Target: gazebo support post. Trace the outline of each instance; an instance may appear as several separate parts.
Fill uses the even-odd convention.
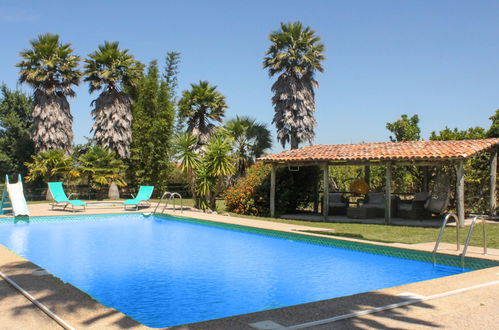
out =
[[[497,159],[498,153],[497,149],[495,149],[491,152],[490,167],[490,192],[489,209],[491,217],[496,215],[497,201],[496,189],[497,171]]]
[[[386,172],[385,193],[385,224],[390,226],[391,222],[391,186],[392,168],[392,164],[387,162],[386,167]]]
[[[370,166],[365,166],[364,169],[364,180],[367,184],[369,187],[370,183]]]
[[[429,168],[428,166],[424,166],[422,167],[423,173],[423,191],[425,192],[429,192]]]
[[[275,216],[275,203],[276,183],[276,165],[272,162],[270,181],[270,215],[273,219]]]
[[[459,160],[456,165],[456,199],[457,209],[458,223],[460,228],[464,227],[465,210],[464,205],[464,160]]]
[[[323,184],[324,188],[323,203],[323,212],[324,220],[327,220],[328,215],[329,211],[329,165],[328,163],[324,163],[323,168]]]
[[[318,212],[319,214],[319,181],[320,181],[319,177],[316,177],[313,188],[313,212],[317,214]]]

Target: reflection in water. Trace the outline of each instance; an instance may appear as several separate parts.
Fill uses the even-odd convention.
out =
[[[13,229],[9,238],[10,240],[10,248],[16,253],[24,257],[27,250],[27,246],[29,234],[29,226],[21,223],[18,223]]]

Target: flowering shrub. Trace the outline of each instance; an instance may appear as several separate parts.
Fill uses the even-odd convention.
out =
[[[240,178],[235,184],[226,191],[225,196],[225,203],[227,210],[235,213],[249,215],[255,215],[259,216],[268,215],[269,211],[269,199],[268,190],[264,186],[268,186],[271,169],[271,165],[265,164],[258,162],[247,170],[245,177]]]
[[[240,214],[260,216],[269,216],[270,212],[270,179],[271,165],[265,164],[259,162],[248,169],[245,177],[241,178],[231,187],[225,192],[225,204],[228,211]],[[319,179],[320,170],[315,166],[301,167],[298,172],[292,172],[283,166],[276,171],[276,214],[288,213],[292,213],[299,209],[308,207],[313,201],[313,195],[314,185]]]

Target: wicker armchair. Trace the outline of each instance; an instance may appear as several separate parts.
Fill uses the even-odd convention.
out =
[[[348,200],[344,197],[342,193],[329,193],[329,214],[332,215],[345,215],[347,211],[348,204]]]
[[[399,201],[397,208],[397,213],[399,217],[407,219],[421,219],[428,218],[432,215],[426,208],[425,206],[430,197],[430,195],[426,192],[419,192],[421,193],[416,193],[414,199],[406,201],[403,200]]]

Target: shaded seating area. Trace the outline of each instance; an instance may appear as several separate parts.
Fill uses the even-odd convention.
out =
[[[376,218],[385,216],[386,198],[385,194],[382,192],[371,192],[367,194],[363,204],[357,207],[352,207],[348,208],[347,212],[347,216],[351,218],[358,219]],[[396,215],[397,200],[395,196],[391,196],[392,202],[390,203],[391,211],[391,215]]]
[[[345,202],[340,195],[329,193],[329,167],[334,166],[365,166],[366,182],[369,182],[370,166],[384,166],[385,173],[384,192],[374,193],[369,193],[363,202],[353,206],[348,204],[346,214],[354,218],[384,217],[384,224],[390,224],[393,217],[404,217],[410,219],[416,219],[440,214],[446,210],[449,204],[449,191],[445,192],[439,190],[429,193],[425,191],[416,194],[412,200],[401,200],[393,195],[392,182],[392,169],[399,166],[414,166],[423,170],[426,177],[429,167],[436,168],[443,167],[455,169],[455,204],[460,226],[464,226],[465,213],[464,196],[465,191],[464,182],[464,162],[469,158],[481,154],[487,154],[490,161],[490,180],[488,189],[489,215],[495,215],[497,207],[496,187],[497,173],[497,156],[499,144],[499,138],[485,139],[442,141],[419,141],[368,143],[332,145],[312,145],[260,158],[259,160],[272,165],[270,185],[270,215],[275,218],[276,171],[278,167],[292,167],[296,169],[305,166],[321,166],[323,175],[322,180],[322,215],[325,222],[330,214],[344,212]],[[319,209],[314,203],[314,211]],[[424,179],[428,183],[428,176]],[[319,200],[318,195],[314,200]]]

